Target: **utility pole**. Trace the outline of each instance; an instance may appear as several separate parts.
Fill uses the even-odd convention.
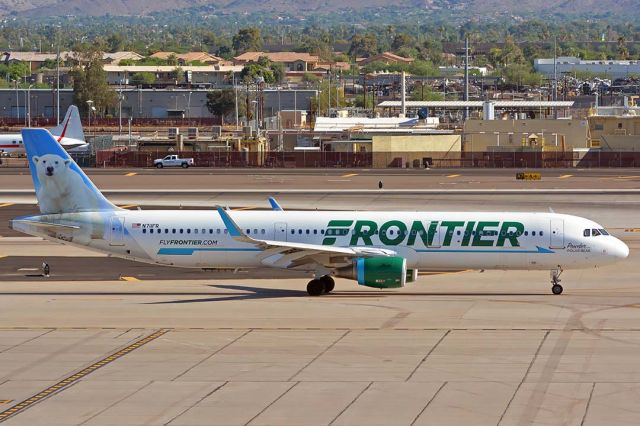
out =
[[[56,32],[57,49],[56,70],[56,103],[57,111],[56,115],[57,125],[61,124],[60,123],[60,46],[58,38],[57,31]]]
[[[553,90],[553,102],[557,101],[557,39],[558,38],[554,37],[554,64],[553,71],[554,69]],[[554,118],[556,119],[558,118],[558,114],[557,107],[554,106]]]
[[[465,57],[464,80],[464,101],[467,102],[469,101],[469,40],[468,35],[465,39]],[[464,111],[464,121],[468,120],[469,116],[469,109],[467,105]]]

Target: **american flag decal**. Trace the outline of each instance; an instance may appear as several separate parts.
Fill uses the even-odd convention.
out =
[[[139,223],[133,223],[132,226],[133,229],[136,229],[141,227],[141,224]]]

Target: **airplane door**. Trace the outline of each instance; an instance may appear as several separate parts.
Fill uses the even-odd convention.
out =
[[[287,224],[283,222],[279,222],[274,224],[274,240],[277,241],[287,241]]]
[[[565,247],[564,238],[564,223],[563,219],[552,219],[550,225],[550,248],[554,248],[559,249]]]
[[[115,246],[124,245],[124,218],[116,216],[112,216],[110,220],[109,245]]]

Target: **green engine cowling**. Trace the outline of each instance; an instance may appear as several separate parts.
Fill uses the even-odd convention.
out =
[[[407,273],[406,263],[406,259],[399,257],[374,257],[370,258],[359,258],[355,260],[352,266],[338,270],[336,275],[342,277],[357,280],[358,284],[369,287],[384,289],[387,288],[399,288],[405,286]]]

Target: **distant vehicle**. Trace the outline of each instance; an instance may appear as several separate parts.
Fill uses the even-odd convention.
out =
[[[171,167],[178,167],[187,168],[194,165],[194,158],[181,158],[177,155],[168,155],[161,159],[155,159],[153,164],[156,168]]]
[[[71,105],[67,111],[63,121],[56,127],[50,129],[50,133],[56,138],[57,142],[67,150],[79,151],[88,149],[89,145],[86,143],[78,109],[75,105]],[[2,134],[0,137],[0,152],[3,156],[13,153],[24,153],[24,148],[21,134]]]

